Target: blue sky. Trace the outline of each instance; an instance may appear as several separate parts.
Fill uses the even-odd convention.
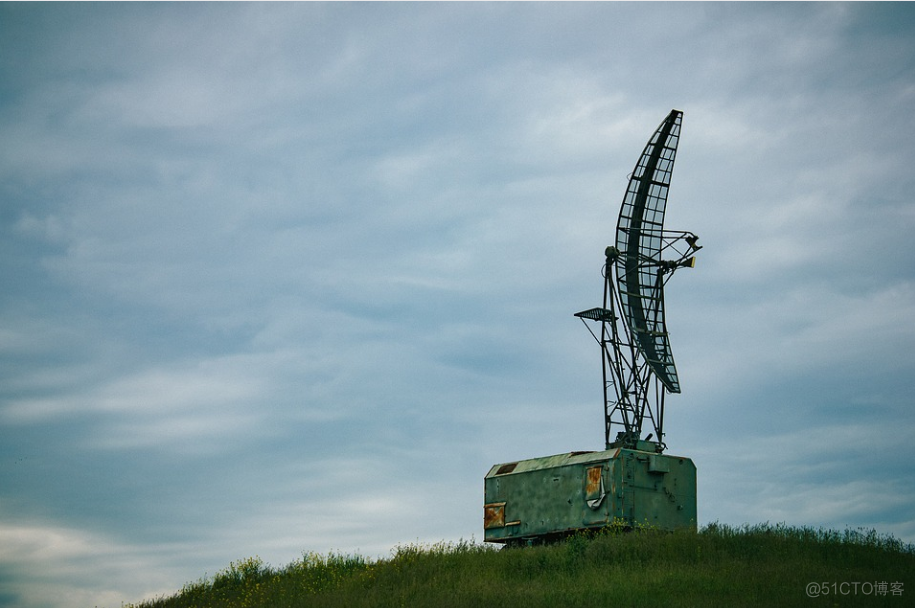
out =
[[[667,399],[668,451],[692,457],[699,468],[699,521],[866,527],[915,543],[915,408],[914,138],[915,10],[909,4],[8,4],[0,4],[0,533],[0,607],[113,606],[168,592],[250,555],[280,566],[311,550],[386,556],[395,544],[482,537],[482,477],[493,463],[603,446],[600,359],[591,337],[572,314],[601,302],[603,249],[610,244],[627,177],[650,133],[673,107],[685,112],[668,209],[667,228],[695,231],[704,245],[696,270],[679,272],[667,289],[668,326],[684,392]]]

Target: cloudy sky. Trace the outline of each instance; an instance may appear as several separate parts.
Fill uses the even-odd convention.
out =
[[[0,14],[0,607],[114,606],[173,591],[248,555],[282,566],[309,551],[386,556],[397,543],[482,538],[482,478],[493,463],[603,446],[599,350],[573,313],[601,303],[603,250],[611,241],[627,177],[650,134],[673,107],[685,114],[666,227],[694,231],[704,245],[696,270],[679,272],[667,289],[668,323],[684,392],[667,400],[668,451],[692,457],[699,468],[699,521],[873,528],[915,543],[915,267],[915,173],[915,9],[910,5],[551,4],[3,5]]]

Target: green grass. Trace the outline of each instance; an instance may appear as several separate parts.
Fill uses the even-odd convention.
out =
[[[626,532],[614,528],[592,536],[576,536],[557,544],[526,548],[502,549],[474,542],[442,543],[430,546],[406,545],[397,547],[390,558],[372,561],[358,556],[309,554],[282,568],[269,567],[256,557],[234,562],[214,577],[188,584],[176,595],[132,605],[127,608],[308,607],[419,607],[440,608],[478,606],[536,608],[540,607],[625,608],[649,607],[758,606],[909,606],[915,597],[915,547],[872,531],[837,531],[764,524],[737,528],[712,523],[698,532],[665,533],[649,530]],[[809,583],[825,585],[828,593],[811,599],[806,592]]]

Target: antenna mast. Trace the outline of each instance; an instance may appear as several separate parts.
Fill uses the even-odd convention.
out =
[[[683,113],[673,109],[648,142],[631,176],[618,221],[616,244],[605,249],[603,306],[576,313],[602,348],[606,448],[621,447],[662,453],[665,448],[663,426],[665,394],[681,392],[670,347],[664,314],[664,286],[678,268],[694,266],[697,236],[690,232],[663,230],[663,219]],[[599,335],[591,329],[586,320],[600,323]],[[613,427],[618,427],[616,437],[611,442]],[[651,431],[643,440],[642,432]]]

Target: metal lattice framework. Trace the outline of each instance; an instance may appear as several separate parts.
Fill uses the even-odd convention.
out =
[[[605,439],[607,446],[637,447],[640,441],[655,440],[650,446],[660,453],[665,448],[663,437],[664,398],[666,393],[680,393],[680,385],[671,350],[664,312],[664,287],[677,268],[694,266],[693,253],[699,249],[696,235],[690,232],[664,230],[663,224],[668,193],[682,122],[682,112],[673,109],[658,128],[645,147],[630,178],[617,225],[616,244],[605,250],[603,306],[576,313],[579,318],[600,323],[600,336],[587,326],[602,350],[605,405]],[[646,423],[652,432],[643,440],[642,433]],[[621,427],[612,443],[610,438],[613,427]]]

